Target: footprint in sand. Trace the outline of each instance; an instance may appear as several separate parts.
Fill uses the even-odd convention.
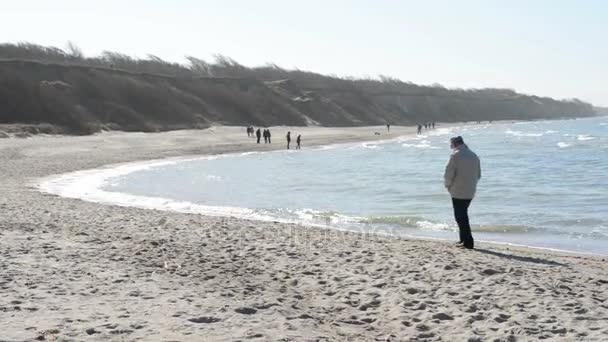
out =
[[[468,313],[473,313],[477,311],[478,309],[478,307],[474,304],[470,305],[467,309],[463,310]]]
[[[483,314],[479,313],[475,315],[470,316],[469,323],[472,323],[476,321],[481,321],[486,319],[486,318]]]
[[[378,307],[381,303],[381,301],[379,300],[373,300],[370,302],[362,305],[358,308],[362,311],[365,311],[371,308],[373,308]]]
[[[445,313],[440,313],[442,312],[432,315],[433,320],[434,319],[437,319],[441,321],[447,320],[451,320],[455,319],[451,316]]]
[[[486,269],[481,272],[481,273],[488,276],[494,275],[499,273],[503,273],[502,272],[492,269]]]
[[[257,313],[257,310],[253,308],[249,307],[242,307],[235,309],[235,313],[236,312],[241,314],[250,315]]]
[[[98,331],[93,328],[89,328],[88,330],[87,328],[85,332],[89,335],[91,335],[99,333]]]
[[[511,316],[509,315],[503,314],[499,314],[498,316],[494,318],[494,322],[495,321],[499,323],[502,323],[507,321]]]
[[[213,317],[202,316],[202,317],[191,318],[187,321],[194,323],[215,323],[221,321],[221,319]],[[137,329],[139,328],[134,328]]]
[[[422,331],[427,331],[431,329],[428,326],[421,323],[422,324],[417,324],[415,328],[417,329],[415,330]]]
[[[417,289],[413,288],[410,288],[406,289],[406,292],[409,294],[416,294],[420,291]]]

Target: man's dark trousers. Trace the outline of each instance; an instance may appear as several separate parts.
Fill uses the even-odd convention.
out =
[[[453,205],[455,218],[458,225],[459,226],[460,242],[462,242],[465,248],[469,248],[470,249],[474,248],[474,240],[471,233],[471,229],[469,221],[468,213],[468,209],[472,200],[470,199],[460,199],[452,198]]]

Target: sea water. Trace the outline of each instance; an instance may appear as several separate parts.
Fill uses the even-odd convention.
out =
[[[303,135],[303,150],[237,154],[208,158],[200,158],[149,165],[103,178],[96,186],[108,197],[129,196],[133,205],[148,200],[158,209],[171,209],[217,215],[229,215],[255,219],[318,225],[332,228],[393,235],[457,240],[457,227],[454,221],[450,198],[443,185],[443,172],[450,154],[449,137],[460,135],[481,160],[482,178],[470,210],[473,235],[478,240],[608,255],[608,117],[587,119],[486,124],[424,130],[422,135],[411,137],[395,137],[386,141],[308,148]],[[283,135],[275,128],[276,136]]]

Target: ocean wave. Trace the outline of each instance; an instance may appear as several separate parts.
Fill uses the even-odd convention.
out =
[[[527,133],[520,131],[514,131],[509,129],[505,131],[505,134],[507,134],[518,137],[540,137],[544,135],[544,133]]]
[[[565,148],[570,146],[572,145],[564,142],[558,142],[557,145],[560,148]]]
[[[365,142],[367,143],[362,143],[362,144],[358,146],[360,146],[367,149],[378,149],[379,147],[377,143],[371,143]]]
[[[439,136],[451,134],[455,131],[453,130],[457,127],[452,127],[454,128],[438,128],[431,132],[430,135],[435,136]]]
[[[241,156],[245,156],[259,154],[262,152],[254,151],[248,151],[250,152],[245,152],[238,154]]]
[[[365,224],[386,224],[397,225],[407,227],[415,227],[418,222],[424,221],[424,219],[419,217],[395,216],[371,216],[369,217],[363,218],[358,222]]]
[[[332,226],[336,225],[357,223],[362,219],[358,217],[343,215],[334,211],[323,211],[308,208],[304,209],[291,210],[287,209],[280,209],[284,212],[279,214],[279,216],[290,216],[295,215],[296,220],[300,223],[305,223],[322,224],[326,226]]]
[[[325,151],[335,149],[340,147],[340,146],[336,144],[337,145],[324,145],[317,147],[314,148],[314,150],[321,151]]]
[[[359,223],[365,224],[392,225],[407,228],[415,228],[424,230],[447,231],[457,231],[458,229],[456,225],[451,223],[438,222],[415,216],[371,216],[360,220]],[[517,225],[473,225],[472,229],[476,232],[497,233],[516,234],[532,233],[536,232],[538,233],[546,231],[546,229],[527,226]]]
[[[433,146],[432,146],[428,140],[423,140],[418,143],[402,143],[401,147],[411,147],[425,149],[439,149],[439,147]]]
[[[577,140],[582,141],[593,140],[596,138],[589,135],[582,134],[577,136]]]
[[[213,181],[221,181],[224,179],[220,176],[214,175],[207,175],[204,177],[208,180]]]
[[[262,217],[251,209],[232,207],[209,206],[157,197],[150,197],[103,190],[104,186],[108,185],[111,179],[133,172],[174,163],[172,161],[153,163],[137,163],[119,166],[112,168],[79,171],[44,179],[36,186],[40,191],[69,198],[75,198],[90,202],[140,208],[173,211],[185,213],[201,213],[213,216],[231,216],[245,218],[256,217],[260,219],[272,220],[272,217]]]

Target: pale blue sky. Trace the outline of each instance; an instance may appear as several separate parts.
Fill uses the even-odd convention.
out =
[[[184,54],[207,58],[216,53],[227,55],[244,65],[253,66],[273,62],[283,67],[304,69],[328,74],[362,76],[388,75],[423,84],[440,83],[449,87],[508,87],[527,93],[560,98],[580,98],[598,105],[608,106],[608,0],[512,0],[508,1],[480,0],[457,1],[319,0],[296,1],[278,0],[121,0],[90,1],[62,0],[0,0],[0,42],[27,41],[44,45],[65,46],[67,41],[74,41],[88,55],[95,55],[106,49],[143,57],[150,53],[172,61],[183,61]]]

